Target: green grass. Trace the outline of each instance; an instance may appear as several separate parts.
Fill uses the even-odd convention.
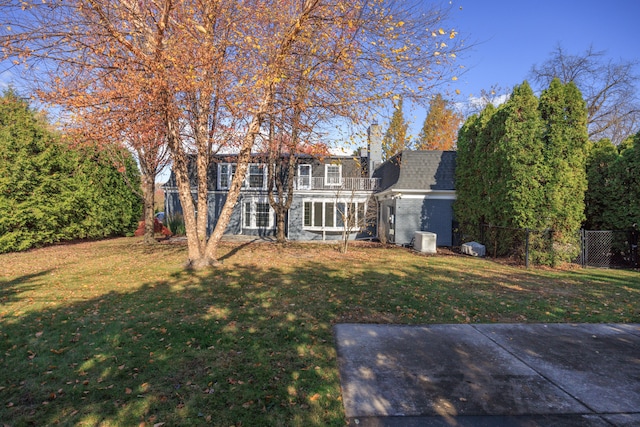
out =
[[[181,268],[187,256],[184,246],[162,245],[149,249],[140,244],[141,239],[129,238],[44,248],[24,253],[0,255],[0,422],[10,426],[47,425],[88,426],[175,425],[312,426],[341,425],[345,423],[331,325],[340,322],[415,323],[520,322],[640,322],[640,277],[638,272],[588,269],[526,269],[475,258],[447,255],[423,256],[404,249],[353,245],[345,255],[329,245],[289,244],[282,247],[267,243],[223,244],[221,255],[225,263],[214,271],[192,273]]]

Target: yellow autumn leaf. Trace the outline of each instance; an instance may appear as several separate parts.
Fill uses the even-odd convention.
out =
[[[441,27],[438,31],[440,35],[444,35],[445,33],[445,32]]]
[[[459,89],[457,89],[456,88],[455,93],[459,95],[461,93]]]
[[[451,31],[449,35],[449,38],[452,39],[456,37],[457,33],[458,32],[452,31]]]
[[[458,79],[458,77],[457,76],[453,76],[452,79],[453,81],[457,81]]]

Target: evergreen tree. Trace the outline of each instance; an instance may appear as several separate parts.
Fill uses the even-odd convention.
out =
[[[586,150],[588,141],[587,130],[587,113],[584,100],[574,83],[563,85],[558,79],[554,79],[547,90],[543,92],[540,98],[540,112],[545,125],[543,137],[545,148],[545,159],[550,171],[548,180],[545,184],[546,202],[546,225],[554,231],[554,240],[560,260],[567,261],[579,251],[578,241],[578,231],[584,220],[586,181]]]
[[[623,149],[613,165],[611,176],[613,176],[612,184],[619,196],[617,202],[605,218],[608,221],[609,229],[620,230],[627,230],[636,224],[636,227],[640,227],[640,131],[632,139],[632,144],[627,148]]]
[[[400,98],[397,105],[394,107],[394,111],[388,128],[383,138],[382,147],[383,160],[389,159],[396,154],[409,147],[410,143],[407,134],[408,123],[405,121],[403,113],[403,100]]]
[[[48,125],[45,120],[34,111],[12,91],[8,91],[0,99],[0,207],[0,252],[18,251],[41,245],[72,239],[89,237],[93,238],[125,234],[133,231],[140,214],[140,202],[133,196],[116,167],[108,163],[96,161],[101,154],[70,149]],[[135,164],[131,163],[130,178],[134,183],[137,175]]]
[[[494,106],[490,104],[478,115],[471,116],[464,124],[458,133],[458,148],[456,160],[456,187],[457,199],[454,205],[455,216],[465,234],[477,236],[478,226],[487,220],[487,209],[490,204],[490,200],[488,196],[488,190],[491,180],[485,169],[491,165],[490,158],[487,153],[490,143],[490,133],[487,128],[496,110]]]
[[[508,101],[502,106],[497,119],[504,127],[496,151],[496,165],[498,169],[499,183],[494,187],[496,218],[495,225],[519,228],[539,228],[541,224],[540,220],[544,204],[544,181],[548,173],[543,157],[542,124],[538,107],[538,100],[528,83],[524,83],[515,87]]]
[[[585,196],[585,219],[584,228],[591,230],[602,230],[612,228],[613,218],[620,207],[621,189],[615,185],[615,177],[613,173],[614,166],[620,155],[610,139],[602,139],[590,147],[586,163],[587,189]]]
[[[429,110],[424,122],[415,147],[420,150],[450,150],[454,149],[456,143],[458,131],[462,120],[462,116],[449,108],[448,103],[440,94],[436,94],[431,100]]]

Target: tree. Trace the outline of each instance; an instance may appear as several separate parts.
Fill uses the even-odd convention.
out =
[[[584,200],[587,182],[585,167],[588,138],[587,129],[587,111],[580,92],[574,83],[563,84],[559,79],[554,79],[548,88],[541,94],[539,108],[545,126],[543,134],[544,154],[550,173],[545,185],[546,200],[545,225],[554,231],[554,242],[561,247],[556,253],[566,262],[577,250],[578,231],[584,220]]]
[[[457,139],[458,130],[462,121],[462,116],[448,107],[449,103],[438,93],[431,100],[429,110],[422,127],[421,131],[415,144],[417,149],[424,150],[452,150],[455,146]]]
[[[0,97],[0,204],[3,208],[0,214],[0,252],[25,250],[31,247],[79,238],[95,238],[122,235],[133,232],[140,214],[140,201],[125,184],[119,165],[115,165],[99,151],[89,145],[74,148],[61,139],[60,135],[52,129],[43,116],[30,108],[27,102],[19,98],[12,90]],[[123,171],[130,181],[139,185],[135,163],[130,156],[123,166],[128,170]]]
[[[589,137],[592,141],[607,138],[612,140],[616,145],[635,132],[640,124],[640,106],[636,86],[640,78],[636,70],[639,62],[622,60],[616,61],[605,58],[605,52],[596,51],[591,46],[583,54],[570,54],[561,46],[557,46],[547,61],[538,66],[534,65],[530,73],[533,80],[541,87],[548,87],[556,77],[564,84],[572,82],[577,86],[583,95],[586,103]]]
[[[585,212],[586,216],[585,228],[596,230],[627,230],[634,224],[640,223],[640,208],[638,204],[640,197],[640,132],[627,140],[622,148],[622,143],[616,148],[609,140],[604,139],[593,145],[589,153],[587,167],[588,189],[585,202],[586,206]]]
[[[576,249],[576,240],[584,213],[586,135],[586,111],[580,94],[574,84],[564,85],[555,79],[538,101],[527,82],[515,87],[508,100],[497,109],[490,103],[480,115],[470,117],[459,131],[456,176],[457,199],[454,207],[464,233],[477,237],[476,227],[483,223],[505,228],[553,229],[554,249],[550,263],[568,259]],[[506,254],[518,250],[519,242],[504,235],[494,241],[494,252]]]
[[[411,2],[385,2],[381,0],[333,1],[316,0],[239,2],[228,0],[200,3],[167,0],[138,2],[134,5],[108,0],[71,0],[43,5],[35,0],[31,3],[17,2],[3,6],[7,23],[0,30],[0,42],[5,56],[48,65],[54,72],[46,79],[39,76],[41,95],[54,104],[75,110],[101,106],[108,112],[120,98],[98,96],[107,92],[110,80],[117,77],[121,88],[131,88],[132,95],[145,93],[161,120],[175,175],[187,233],[189,265],[206,268],[216,262],[218,244],[230,219],[256,143],[262,138],[268,119],[294,107],[291,99],[307,116],[313,113],[314,123],[327,123],[336,118],[358,123],[368,119],[368,106],[399,95],[419,101],[450,72],[457,45],[455,31],[441,28],[447,12],[436,8],[419,15],[414,14]],[[221,148],[237,151],[237,167],[226,200],[212,234],[207,236],[208,174],[211,155]],[[192,197],[189,165],[195,165],[196,196]],[[11,20],[22,7],[30,19]],[[303,98],[295,95],[299,87],[306,87]]]
[[[389,126],[382,140],[382,148],[383,160],[388,160],[396,154],[409,147],[410,143],[407,133],[408,123],[405,121],[403,113],[403,99],[399,98],[398,103],[394,105],[394,109]]]
[[[605,138],[591,145],[586,162],[587,190],[585,196],[585,219],[584,228],[591,230],[602,230],[611,228],[613,223],[612,214],[620,208],[619,204],[622,189],[614,185],[615,181],[613,174],[614,165],[620,156],[616,147],[610,140]]]
[[[493,224],[513,228],[539,228],[542,224],[541,219],[544,203],[544,185],[548,170],[544,161],[544,148],[542,140],[542,123],[538,108],[538,100],[526,81],[514,88],[507,102],[500,107],[499,114],[495,115],[496,120],[502,121],[504,131],[498,141],[494,166],[498,167],[497,175],[500,179],[499,184],[495,186],[492,192],[495,199],[493,206],[495,214]]]

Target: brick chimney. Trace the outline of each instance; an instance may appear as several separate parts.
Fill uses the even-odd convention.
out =
[[[382,133],[381,126],[375,122],[370,125],[368,132],[368,166],[369,176],[371,177],[374,171],[382,162]]]

